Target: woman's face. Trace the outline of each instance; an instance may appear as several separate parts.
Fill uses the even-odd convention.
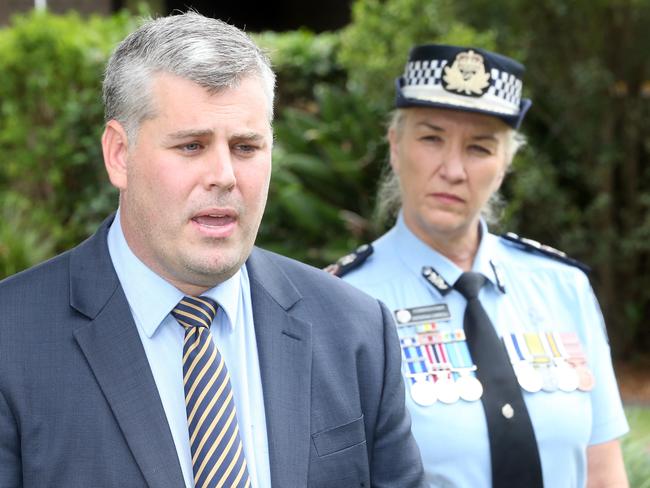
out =
[[[445,109],[417,107],[404,110],[402,122],[389,131],[389,137],[392,167],[399,178],[402,197],[402,209],[406,224],[419,238],[428,243],[442,239],[462,238],[477,231],[480,212],[492,194],[498,190],[507,167],[507,144],[510,128],[498,118],[486,115]]]

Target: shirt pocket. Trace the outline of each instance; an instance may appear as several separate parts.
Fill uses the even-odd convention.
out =
[[[365,434],[364,417],[362,416],[348,423],[321,431],[312,435],[312,439],[318,456],[322,457],[330,455],[357,445],[365,443]]]

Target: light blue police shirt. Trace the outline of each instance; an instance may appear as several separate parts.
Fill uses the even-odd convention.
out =
[[[587,356],[588,364],[595,377],[595,387],[590,391],[523,393],[538,443],[545,486],[556,488],[585,487],[587,471],[586,447],[615,439],[627,432],[628,428],[613,371],[602,315],[587,277],[579,269],[547,257],[527,252],[488,232],[485,223],[481,222],[482,237],[472,270],[484,274],[488,280],[479,297],[498,333],[556,331],[577,333]],[[421,241],[408,229],[401,214],[394,228],[373,243],[374,253],[358,268],[342,278],[383,302],[392,310],[446,302],[452,318],[438,324],[441,330],[462,329],[466,300],[454,289],[443,297],[421,274],[422,266],[432,266],[451,286],[463,272],[456,265]],[[491,486],[491,474],[488,433],[481,401],[468,402],[461,399],[451,405],[437,402],[430,406],[421,406],[411,399],[408,378],[406,384],[406,402],[412,417],[412,430],[421,450],[427,481],[430,487],[482,488]],[[500,292],[492,261],[499,271],[506,292]]]
[[[184,329],[169,313],[185,295],[145,265],[131,251],[123,235],[119,209],[108,233],[108,244],[110,256],[127,299],[153,375],[171,431],[187,488],[194,487],[182,374],[182,356]],[[218,313],[211,328],[211,334],[229,369],[241,435],[252,486],[262,488],[271,487],[265,414],[247,271],[245,265],[232,278],[203,293],[218,302],[225,313]]]

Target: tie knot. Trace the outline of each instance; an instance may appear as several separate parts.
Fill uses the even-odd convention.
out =
[[[480,291],[486,281],[485,276],[480,273],[474,272],[464,272],[458,279],[454,285],[454,288],[464,296],[466,300],[477,298]]]
[[[218,306],[216,302],[210,298],[206,296],[195,297],[185,296],[176,306],[171,313],[180,324],[185,328],[196,327],[204,327],[209,328],[216,314]]]

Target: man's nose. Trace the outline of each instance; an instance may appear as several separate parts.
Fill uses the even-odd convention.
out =
[[[236,180],[233,163],[233,157],[229,147],[218,147],[208,155],[208,159],[206,163],[207,167],[205,174],[205,184],[207,188],[216,187],[227,189],[234,187]]]

